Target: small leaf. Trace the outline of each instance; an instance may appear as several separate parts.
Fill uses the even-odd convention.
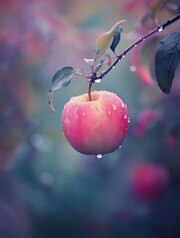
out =
[[[96,42],[97,42],[97,46],[98,48],[97,53],[94,60],[96,60],[102,57],[105,53],[110,47],[113,41],[113,39],[116,34],[116,33],[120,32],[121,28],[121,25],[126,22],[126,20],[122,20],[118,22],[112,27],[112,29],[108,32],[107,32],[103,35],[98,38]]]
[[[84,58],[84,60],[90,67],[91,69],[93,67],[94,63],[94,59],[88,59]]]
[[[160,41],[156,50],[155,59],[155,69],[156,79],[159,86],[163,92],[167,94],[171,92],[172,83],[176,69],[180,60],[180,31],[177,31],[172,33],[161,41]]]
[[[65,87],[70,83],[73,76],[76,73],[74,69],[73,68],[68,66],[69,67],[64,67],[57,71],[55,75],[53,76],[52,81],[52,86],[50,90],[49,91],[49,106],[52,111],[55,112],[52,102],[53,94],[55,90]]]
[[[120,41],[121,36],[120,32],[117,32],[113,38],[112,44],[111,44],[110,48],[115,54],[115,50]]]
[[[154,84],[153,80],[150,73],[149,67],[146,65],[141,65],[143,66],[138,66],[136,67],[137,71],[138,74],[140,78],[145,84],[149,86],[153,86]]]
[[[150,17],[154,20],[156,20],[156,16],[158,11],[164,3],[168,1],[169,0],[153,0],[151,4],[149,6],[149,13]]]

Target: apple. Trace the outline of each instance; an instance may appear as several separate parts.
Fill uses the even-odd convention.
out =
[[[169,183],[169,175],[167,170],[162,165],[158,165],[150,163],[143,163],[145,164],[140,164],[135,166],[135,167],[131,173],[131,187],[134,195],[137,200],[144,203],[151,203],[157,201],[161,198],[162,198],[166,191],[168,187]]]
[[[125,138],[128,128],[129,117],[128,116],[127,107],[119,97],[114,93],[106,91],[95,91],[91,93],[92,101],[89,101],[88,94],[84,94],[76,97],[72,97],[69,102],[65,104],[64,109],[62,113],[62,126],[64,134],[71,146],[79,152],[88,155],[99,155],[113,152],[120,146]]]

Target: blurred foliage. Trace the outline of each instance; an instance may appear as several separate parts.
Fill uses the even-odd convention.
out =
[[[180,71],[176,72],[174,83],[171,94],[167,96],[162,93],[156,84],[149,87],[140,80],[136,68],[140,62],[134,67],[132,58],[133,52],[129,53],[116,68],[105,77],[100,84],[93,84],[93,90],[106,90],[115,92],[128,106],[129,115],[131,119],[130,127],[122,148],[110,154],[104,155],[102,159],[98,159],[94,156],[85,156],[73,150],[68,143],[62,133],[61,122],[61,115],[64,105],[71,97],[87,92],[88,85],[86,80],[76,77],[69,86],[55,95],[54,99],[55,115],[50,111],[48,105],[48,91],[51,86],[51,78],[57,70],[67,65],[71,65],[75,68],[81,68],[85,73],[90,71],[83,58],[94,58],[96,46],[96,39],[120,19],[128,19],[121,35],[121,44],[117,47],[116,52],[120,52],[145,33],[153,28],[155,24],[147,15],[149,1],[143,0],[139,1],[99,0],[51,0],[25,1],[1,0],[0,15],[0,111],[0,220],[0,238],[53,237],[101,237],[176,238],[180,237],[180,208],[179,204],[180,194],[180,135]],[[139,202],[131,191],[130,176],[133,170],[140,163],[159,164],[169,175],[169,187],[164,197],[151,204],[146,204]],[[152,78],[154,79],[154,65],[153,56],[157,39],[161,39],[179,27],[178,21],[150,41],[145,42],[142,54],[149,67]],[[155,110],[162,115],[161,120],[153,120],[145,127],[140,136],[136,137],[133,132],[138,124],[139,114],[146,109]],[[179,11],[179,1],[169,1],[164,8],[160,10],[158,17],[160,22],[167,20]]]

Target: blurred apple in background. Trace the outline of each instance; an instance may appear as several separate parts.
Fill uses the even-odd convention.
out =
[[[99,155],[100,158],[102,154],[110,153],[116,150],[122,144],[127,132],[128,128],[129,119],[126,105],[123,102],[116,94],[106,91],[94,91],[92,94],[92,101],[89,101],[87,93],[80,96],[74,97],[65,105],[62,115],[62,127],[65,135],[69,143],[78,151],[84,154],[91,155]]]
[[[163,165],[158,165],[150,163],[143,163],[145,164],[140,164],[135,166],[132,171],[130,182],[131,188],[134,195],[137,200],[144,203],[152,203],[159,200],[159,199],[163,198],[164,195],[168,188],[169,182],[169,176],[168,172],[165,167],[161,166]]]

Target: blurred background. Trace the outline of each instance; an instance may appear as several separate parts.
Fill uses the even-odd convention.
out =
[[[131,120],[126,138],[121,148],[110,154],[106,154],[100,160],[94,156],[86,156],[75,151],[68,143],[62,132],[61,121],[61,116],[64,105],[70,98],[88,92],[88,83],[86,79],[76,77],[68,87],[54,93],[54,99],[55,115],[49,110],[48,101],[48,92],[51,87],[51,80],[56,71],[62,67],[69,66],[80,69],[86,74],[90,73],[88,66],[83,59],[95,57],[96,40],[104,31],[108,31],[116,22],[122,19],[126,19],[121,36],[121,41],[116,51],[119,54],[142,35],[155,27],[154,22],[148,17],[147,10],[148,4],[152,1],[138,0],[98,0],[25,0],[0,0],[0,6],[0,234],[0,238],[99,237],[180,238],[180,100],[180,68],[177,69],[171,94],[165,96],[158,87],[155,81],[154,70],[154,56],[157,42],[173,31],[179,29],[179,22],[175,23],[162,32],[157,34],[132,51],[120,62],[118,66],[105,77],[100,84],[94,84],[92,90],[106,90],[114,92],[127,104],[129,115]],[[180,12],[180,2],[175,0],[169,2],[160,10],[158,20],[162,23]]]

